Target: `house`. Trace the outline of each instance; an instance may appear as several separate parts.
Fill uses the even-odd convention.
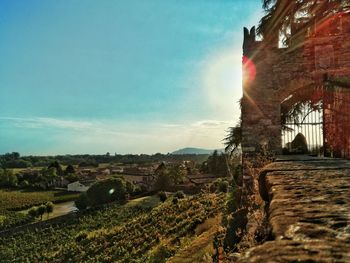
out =
[[[64,188],[68,186],[69,183],[70,182],[63,177],[61,176],[57,177],[56,177],[47,185],[50,187],[55,187]]]
[[[80,192],[84,192],[88,190],[93,183],[94,181],[93,182],[89,181],[78,181],[71,183],[67,185],[67,190],[69,191]]]
[[[115,167],[111,170],[111,174],[116,174],[123,173],[124,172],[124,168],[122,167]]]
[[[144,187],[147,189],[151,189],[152,185],[154,184],[154,180],[155,180],[154,176],[150,175],[137,175],[123,174],[124,179],[127,181],[139,186]]]

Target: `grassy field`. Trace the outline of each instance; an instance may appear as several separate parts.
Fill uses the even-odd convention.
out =
[[[3,229],[8,228],[22,224],[28,223],[32,220],[24,213],[16,212],[17,211],[22,210],[51,201],[57,203],[68,201],[76,199],[78,195],[74,193],[65,192],[59,191],[49,191],[33,192],[14,190],[6,190],[2,189],[4,190],[0,190],[0,230]]]
[[[0,258],[5,262],[158,262],[163,262],[164,256],[159,250],[166,250],[166,257],[173,256],[188,244],[188,240],[196,236],[196,230],[198,226],[203,224],[208,218],[214,217],[222,211],[225,200],[225,194],[202,194],[195,196],[190,196],[180,200],[175,204],[170,199],[160,204],[157,196],[139,198],[124,205],[110,205],[100,209],[87,211],[68,221],[35,230],[26,230],[11,236],[0,238]],[[209,236],[204,241],[205,252],[208,244]],[[201,245],[204,243],[196,241]],[[203,235],[205,231],[198,236]]]
[[[73,200],[79,196],[75,193],[72,193],[60,191],[31,191],[9,190],[0,190],[0,210],[20,210],[25,209],[32,206],[41,204],[46,202],[51,201],[55,203],[68,201]]]

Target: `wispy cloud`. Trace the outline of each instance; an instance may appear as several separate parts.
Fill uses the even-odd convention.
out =
[[[209,128],[223,128],[221,127],[226,126],[230,125],[231,121],[227,121],[209,120],[201,120],[203,121],[198,121],[192,124],[194,127]]]
[[[29,128],[43,128],[47,127],[63,129],[69,129],[78,130],[90,128],[93,126],[91,122],[83,121],[68,120],[62,119],[43,117],[24,118],[12,117],[0,117],[0,121],[4,122],[9,122],[18,127]]]
[[[49,154],[63,153],[89,153],[93,152],[103,153],[108,151],[112,152],[129,153],[139,153],[170,152],[178,148],[190,146],[208,148],[216,148],[221,147],[221,139],[225,136],[225,131],[230,125],[230,120],[199,120],[189,123],[150,123],[141,125],[137,122],[116,122],[100,120],[79,120],[44,117],[18,118],[12,117],[0,117],[0,126],[19,128],[23,132],[37,134],[35,131],[40,131],[40,134],[45,134],[45,138],[53,142],[49,152],[42,152],[40,147],[49,148],[45,145],[32,145],[33,153]],[[7,135],[7,141],[16,140],[16,136],[11,137],[12,133]],[[36,141],[40,140],[40,138],[36,138]],[[22,149],[13,149],[20,151]],[[17,129],[10,129],[14,131]]]

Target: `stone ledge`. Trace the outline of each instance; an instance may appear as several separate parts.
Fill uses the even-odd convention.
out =
[[[273,163],[266,167],[260,179],[265,200],[269,202],[269,220],[274,240],[253,248],[246,253],[238,262],[350,262],[350,161],[335,159],[314,159],[312,160],[283,161]]]

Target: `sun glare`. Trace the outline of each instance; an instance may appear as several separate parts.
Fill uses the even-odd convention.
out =
[[[210,105],[222,114],[229,113],[232,117],[233,111],[232,104],[240,99],[242,95],[242,82],[241,55],[232,49],[225,49],[208,57],[206,61],[202,76],[204,91],[207,95]]]

